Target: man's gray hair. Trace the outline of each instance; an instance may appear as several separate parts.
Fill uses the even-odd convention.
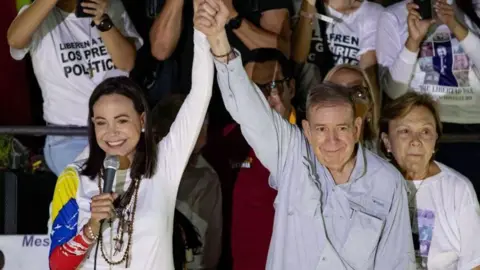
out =
[[[322,105],[332,106],[342,104],[347,104],[351,106],[353,116],[355,116],[355,102],[353,98],[356,88],[348,87],[343,86],[329,82],[324,82],[315,86],[309,90],[306,102],[306,116],[309,120],[309,114],[311,109]]]

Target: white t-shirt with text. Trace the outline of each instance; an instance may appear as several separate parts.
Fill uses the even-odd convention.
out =
[[[58,7],[54,7],[37,29],[33,35],[30,45],[24,49],[18,49],[10,48],[11,56],[17,60],[23,59],[27,53],[30,53],[35,74],[40,87],[42,89],[44,118],[46,122],[58,125],[86,126],[88,115],[88,100],[95,87],[107,78],[122,75],[128,76],[128,72],[121,71],[115,67],[97,28],[91,26],[92,18],[79,18],[73,13],[66,13]],[[136,49],[142,47],[143,41],[129,18],[121,1],[117,0],[112,0],[109,4],[108,14],[116,27],[124,36],[135,40]],[[28,9],[30,5],[26,5],[20,10],[19,14]]]
[[[417,262],[417,270],[443,270],[472,269],[480,264],[480,243],[479,239],[480,225],[480,208],[475,191],[470,181],[461,174],[442,164],[437,162],[442,172],[425,180],[407,181],[410,213],[412,222],[412,230]]]
[[[326,9],[327,16],[334,18],[334,23],[327,24],[326,35],[328,39],[329,48],[333,55],[335,65],[344,64],[358,65],[361,57],[364,53],[375,50],[376,42],[376,33],[378,20],[384,8],[379,4],[367,1],[363,1],[360,7],[350,14],[343,14],[327,6]],[[306,64],[304,64],[297,79],[299,81],[298,90],[302,93],[306,93],[310,87],[320,82],[325,74],[322,75],[318,67],[322,65],[319,55],[324,52],[323,42],[319,20],[313,21],[313,30],[309,55]],[[294,0],[295,14],[299,14],[302,1],[298,0]]]

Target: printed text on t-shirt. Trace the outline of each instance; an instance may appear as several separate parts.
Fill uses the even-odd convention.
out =
[[[97,38],[92,38],[91,41],[60,43],[59,45],[61,61],[62,63],[65,77],[68,78],[71,76],[78,76],[89,75],[91,70],[94,74],[116,69],[101,38]]]

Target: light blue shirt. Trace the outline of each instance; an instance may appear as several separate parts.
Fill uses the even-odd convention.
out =
[[[273,232],[267,262],[267,270],[302,270],[325,269],[331,270],[354,269],[402,270],[415,269],[412,238],[406,194],[403,177],[396,169],[387,162],[361,146],[357,147],[356,163],[349,181],[345,184],[336,185],[329,171],[318,162],[311,147],[298,127],[289,123],[272,109],[258,87],[250,81],[242,65],[241,56],[225,64],[217,61],[218,81],[224,102],[227,109],[236,122],[240,124],[244,136],[263,165],[271,172],[270,185],[279,191],[275,203],[275,216]]]

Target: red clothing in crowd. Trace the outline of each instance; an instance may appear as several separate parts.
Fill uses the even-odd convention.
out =
[[[222,183],[222,192],[224,196],[224,201],[225,233],[230,232],[231,242],[226,240],[225,244],[230,244],[234,270],[265,270],[269,246],[273,229],[274,213],[274,202],[277,192],[268,185],[269,172],[261,163],[242,135],[239,124],[232,124],[224,128],[220,136],[211,134],[209,140],[212,144],[205,150],[205,155],[218,174]],[[291,113],[290,122],[294,124],[296,120],[295,113]],[[233,197],[231,208],[229,204],[229,195]],[[231,220],[228,220],[230,216],[229,209],[231,209]]]
[[[277,192],[269,186],[268,181],[270,173],[260,162],[256,157],[254,151],[250,150],[248,157],[242,165],[237,177],[233,193],[233,209],[231,235],[231,244],[234,270],[264,270],[266,265],[268,251],[273,227],[274,213],[274,209],[273,205]]]

